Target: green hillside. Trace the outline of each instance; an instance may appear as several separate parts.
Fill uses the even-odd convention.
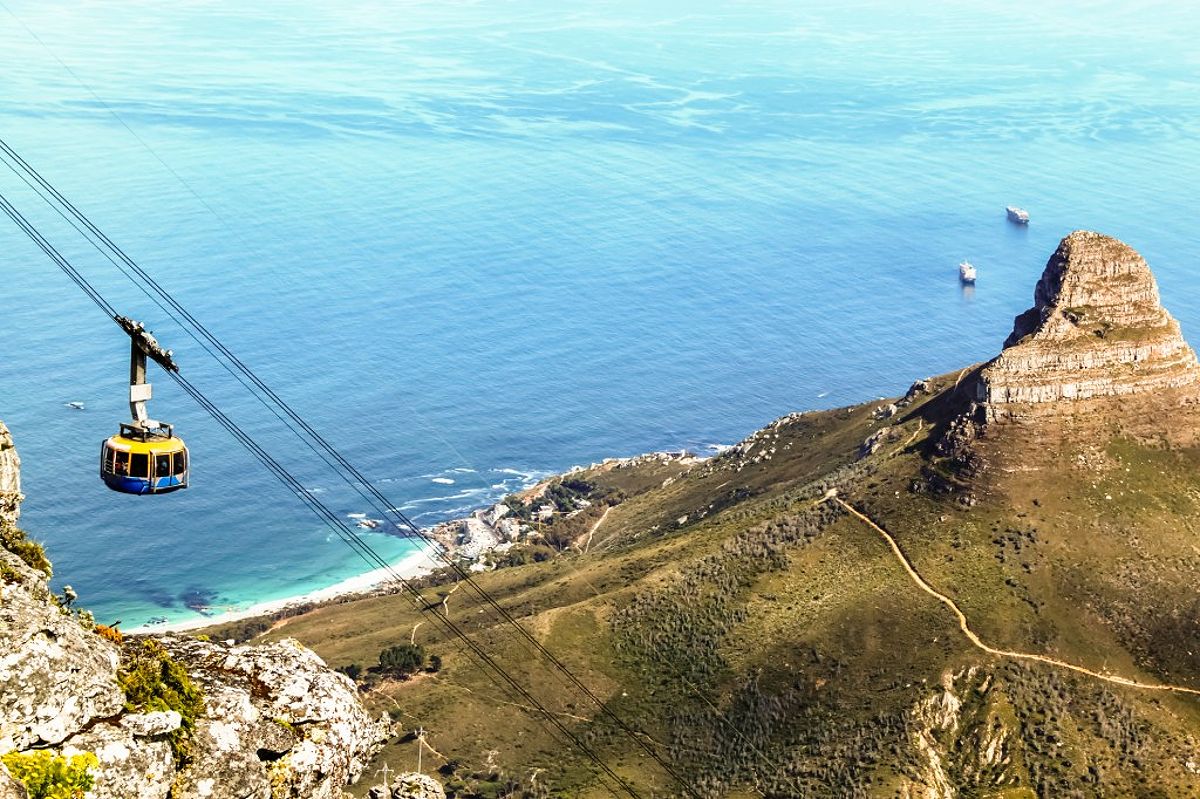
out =
[[[874,418],[890,401],[784,417],[717,458],[687,467],[655,461],[573,475],[619,501],[586,543],[549,560],[482,573],[477,580],[651,744],[697,794],[707,796],[952,797],[1200,796],[1199,697],[1160,686],[1200,687],[1197,515],[1200,452],[1186,436],[1165,436],[1163,414],[1128,414],[1128,404],[1092,404],[1085,415],[1043,423],[993,425],[964,452],[946,432],[970,407],[974,371],[941,376],[886,419]],[[407,599],[389,596],[333,605],[284,622],[264,637],[296,637],[336,666],[375,664],[382,648],[411,640],[441,658],[441,669],[402,679],[371,677],[364,688],[371,706],[389,711],[408,730],[426,730],[422,762],[459,795],[604,796],[611,790],[593,763],[548,730],[542,718],[490,681],[459,645],[443,638]],[[684,795],[683,789],[465,589],[442,583],[423,592],[471,634],[643,796]],[[1058,665],[988,652],[971,643],[950,607],[921,588],[877,529],[847,511],[840,499],[889,532],[922,580],[955,603],[986,647],[1063,661]],[[406,735],[380,755],[393,768],[416,768],[418,743]],[[1190,425],[1188,410],[1169,420],[1176,428]]]

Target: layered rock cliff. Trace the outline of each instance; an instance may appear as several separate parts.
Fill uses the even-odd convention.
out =
[[[71,612],[47,588],[48,564],[15,527],[20,498],[19,463],[7,429],[0,425],[0,620],[0,756],[46,750],[57,755],[95,757],[90,798],[193,799],[231,797],[333,799],[345,796],[344,786],[357,779],[389,733],[387,719],[372,719],[362,706],[352,680],[329,669],[314,653],[291,640],[259,646],[234,646],[180,637],[118,640],[116,633],[100,634],[88,618]],[[130,653],[140,648],[153,650],[164,664],[181,665],[203,708],[189,720],[170,707],[139,707],[128,692]],[[0,798],[24,795],[0,766]]]
[[[977,396],[989,420],[1049,415],[1073,410],[1071,401],[1181,390],[1192,395],[1200,377],[1196,355],[1181,335],[1179,325],[1161,305],[1157,286],[1147,263],[1136,251],[1114,238],[1088,231],[1076,231],[1064,238],[1048,262],[1035,290],[1034,306],[1017,317],[1002,354],[984,367],[976,384]]]

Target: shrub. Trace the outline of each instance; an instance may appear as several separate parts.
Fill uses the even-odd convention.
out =
[[[85,753],[68,757],[55,755],[46,749],[26,753],[12,751],[0,758],[13,777],[25,787],[30,799],[81,799],[93,786],[94,780],[89,770],[99,765],[95,754]]]
[[[118,645],[123,644],[123,634],[116,628],[101,624],[96,624],[93,630],[101,637]]]
[[[430,655],[427,670],[432,673],[438,672],[442,667],[442,657],[436,654]]]
[[[336,671],[346,675],[352,680],[357,682],[363,671],[362,666],[356,663],[352,663],[347,665],[337,667]]]
[[[0,580],[7,584],[15,584],[21,582],[22,578],[21,574],[15,568],[5,561],[0,560]]]
[[[192,682],[182,666],[172,659],[159,642],[145,638],[132,641],[123,649],[123,661],[118,676],[119,683],[126,696],[126,709],[134,712],[177,711],[183,719],[180,728],[171,733],[168,738],[178,767],[190,762],[190,743],[196,719],[203,711],[203,691]]]
[[[425,662],[425,654],[422,646],[406,643],[386,648],[380,652],[379,661],[381,670],[385,672],[403,675],[410,674],[422,668]]]
[[[30,567],[43,572],[48,577],[52,575],[52,567],[41,545],[27,538],[23,531],[9,524],[2,524],[0,528],[0,545],[23,560]]]

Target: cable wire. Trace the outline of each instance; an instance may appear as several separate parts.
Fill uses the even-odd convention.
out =
[[[640,795],[598,755],[595,750],[583,741],[451,619],[435,611],[414,585],[396,572],[393,567],[356,534],[345,522],[309,491],[284,467],[189,381],[177,372],[167,371],[168,375],[195,401],[269,470],[282,484],[296,495],[369,565],[382,569],[417,604],[418,608],[467,647],[475,658],[540,713],[544,720],[591,760],[626,793],[636,798]],[[0,194],[0,209],[112,319],[118,314],[103,296],[12,204],[6,197]]]
[[[647,736],[620,717],[561,661],[473,579],[470,573],[442,549],[441,545],[417,525],[326,439],[317,431],[135,261],[116,244],[5,141],[0,138],[0,149],[17,163],[101,243],[87,237],[94,247],[103,252],[100,243],[149,285],[188,325],[164,308],[185,329],[190,325],[289,418],[295,426],[280,419],[349,485],[383,515],[394,517],[401,532],[426,542],[440,561],[480,599],[493,609],[507,625],[515,629],[528,646],[545,658],[559,675],[596,706],[603,715],[620,728],[694,799],[701,797],[665,758],[646,741]],[[216,354],[199,342],[215,358]]]

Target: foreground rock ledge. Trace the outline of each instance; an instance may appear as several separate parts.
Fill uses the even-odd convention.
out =
[[[99,762],[89,799],[249,799],[341,799],[346,785],[358,779],[391,730],[388,721],[369,717],[350,679],[327,668],[318,656],[292,640],[257,646],[232,646],[182,637],[157,639],[205,692],[205,707],[192,740],[192,764],[178,770],[167,736],[181,725],[178,712],[134,713],[124,709],[125,697],[117,682],[119,647],[88,630],[54,603],[43,574],[3,547],[0,551],[0,730],[0,753],[46,749],[66,755],[91,752]],[[0,427],[0,525],[13,525],[19,508],[19,463],[4,426]],[[0,797],[22,797],[25,791],[15,785],[0,765]]]

